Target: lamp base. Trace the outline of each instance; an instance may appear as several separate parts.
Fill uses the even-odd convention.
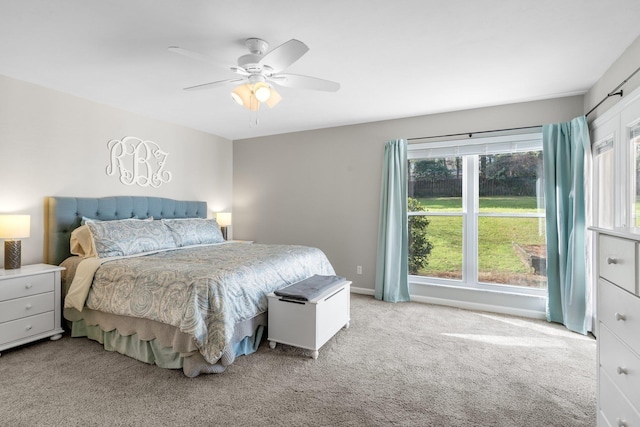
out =
[[[19,269],[21,266],[21,240],[6,240],[4,246],[5,255],[4,260],[4,269]]]
[[[225,226],[221,226],[223,227],[220,227],[222,234],[224,240],[227,240],[227,227]]]

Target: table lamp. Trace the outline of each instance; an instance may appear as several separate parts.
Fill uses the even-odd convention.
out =
[[[21,266],[21,241],[16,239],[27,238],[30,236],[30,215],[0,215],[0,239],[5,239],[4,248],[4,269],[19,269]]]
[[[224,239],[227,240],[227,227],[232,224],[231,223],[231,213],[227,212],[220,212],[216,214],[216,220],[221,229],[222,233]]]

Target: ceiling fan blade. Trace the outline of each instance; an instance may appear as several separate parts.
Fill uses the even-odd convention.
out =
[[[189,87],[184,88],[185,91],[188,91],[204,89],[209,89],[229,84],[241,83],[247,80],[243,78],[238,79],[231,79],[225,80],[206,83]]]
[[[307,45],[300,41],[295,39],[291,39],[268,52],[259,62],[260,65],[266,65],[272,68],[273,72],[276,73],[288,67],[302,57],[309,49]]]
[[[272,82],[280,86],[289,87],[299,89],[306,89],[322,91],[335,92],[340,89],[340,84],[336,82],[308,76],[292,74],[277,74],[269,78]]]

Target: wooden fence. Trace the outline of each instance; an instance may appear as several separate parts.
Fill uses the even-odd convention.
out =
[[[534,177],[524,177],[520,178],[494,179],[479,178],[479,197],[504,196],[536,196],[536,189],[538,180]],[[418,178],[409,180],[408,185],[409,196],[415,198],[440,197],[460,197],[462,194],[462,179],[455,178],[447,179],[435,179]]]

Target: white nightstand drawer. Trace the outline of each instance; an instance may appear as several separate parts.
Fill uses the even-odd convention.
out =
[[[0,301],[53,291],[55,286],[55,281],[54,276],[51,272],[46,274],[40,274],[8,278],[0,281]]]
[[[600,367],[609,377],[630,401],[640,405],[640,360],[637,355],[616,338],[610,330],[605,326],[601,324],[599,338],[600,342],[600,358],[599,356]]]
[[[599,377],[599,418],[604,418],[609,426],[616,427],[620,426],[631,427],[640,427],[640,416],[633,408],[628,401],[620,392],[606,374],[601,371]]]
[[[598,282],[598,319],[605,325],[618,337],[636,352],[640,354],[640,334],[637,333],[640,328],[640,299],[620,288],[604,280],[600,279]]]
[[[54,292],[46,292],[48,293],[39,294],[26,297],[9,300],[0,303],[0,323],[1,323],[54,310],[54,306],[55,296]]]
[[[636,283],[637,279],[636,264],[636,242],[630,240],[604,235],[600,235],[599,240],[600,245],[599,266],[599,272],[600,276],[632,293],[636,293]]]
[[[0,324],[0,337],[2,337],[2,344],[14,341],[34,335],[40,334],[54,329],[54,311],[44,313]]]

